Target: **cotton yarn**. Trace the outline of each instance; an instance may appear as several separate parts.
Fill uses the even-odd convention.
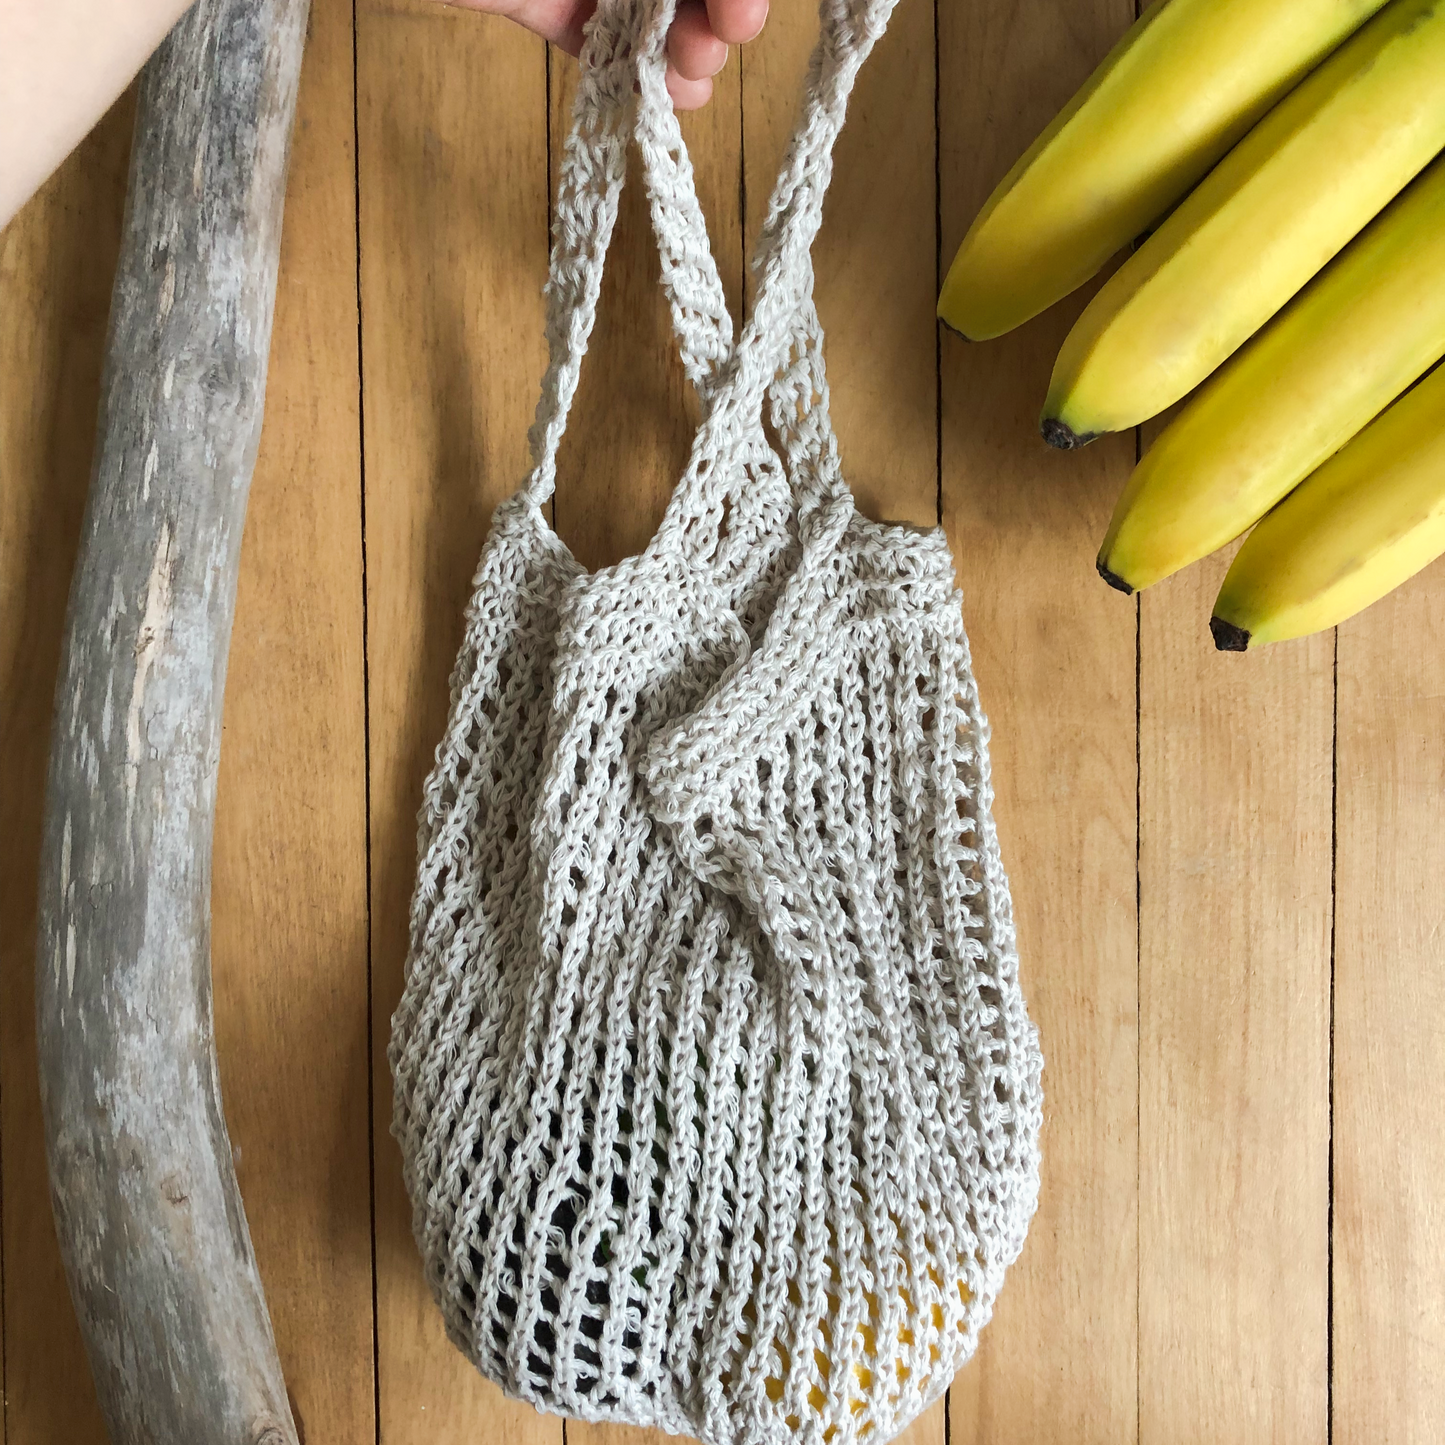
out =
[[[754,257],[755,307],[736,344],[663,74],[670,0],[604,0],[592,24],[561,179],[548,298],[549,365],[533,434],[533,473],[492,520],[451,681],[451,715],[425,790],[405,992],[393,1020],[394,1123],[428,1280],[456,1345],[510,1394],[568,1416],[659,1427],[716,1445],[887,1440],[933,1401],[972,1351],[1037,1203],[1041,1054],[1019,990],[1013,917],[992,818],[987,743],[944,534],[871,522],[856,512],[838,466],[808,258],[853,77],[886,23],[894,0],[826,0],[802,112]],[[686,470],[647,549],[589,575],[546,523],[558,448],[595,311],[631,138],[641,155],[674,326],[705,411]]]

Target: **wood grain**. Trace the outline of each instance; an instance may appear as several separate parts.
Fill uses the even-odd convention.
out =
[[[1335,924],[1333,822],[1334,714],[1333,638],[1319,638],[1230,661],[1207,647],[1203,631],[1229,557],[1212,558],[1140,598],[1141,1038],[1140,1111],[1140,1437],[1192,1429],[1247,1441],[1317,1441],[1329,1437],[1329,1265],[1332,930]],[[1173,411],[1142,430],[1147,446]]]
[[[217,1042],[230,1134],[294,1415],[307,1445],[349,1445],[374,1438],[371,1242],[367,1084],[369,1061],[366,912],[365,732],[361,609],[360,454],[351,6],[348,0],[312,0],[291,159],[264,428],[248,509],[227,688],[215,843],[212,918]]]
[[[129,92],[0,235],[0,1172],[0,1278],[2,1282],[6,1445],[102,1445],[106,1438],[58,1251],[47,1186],[35,1043],[35,929],[43,792],[65,607],[89,479],[112,278],[119,242],[134,106]]]
[[[1084,298],[1074,297],[1007,338],[976,346],[944,332],[941,343],[943,507],[960,579],[983,705],[992,720],[996,813],[1019,921],[1022,983],[1044,1045],[1043,1189],[1039,1214],[974,1361],[951,1390],[953,1440],[1114,1445],[1139,1438],[1136,1419],[1137,1113],[1135,620],[1132,607],[1097,581],[1092,557],[1132,458],[1132,438],[1109,438],[1078,454],[1051,454],[1037,437],[1037,419],[1055,351]],[[1048,0],[1016,0],[1006,5],[939,6],[941,262],[945,265],[992,188],[1130,22],[1129,0],[1099,0],[1062,8]]]
[[[421,786],[445,721],[449,674],[460,639],[462,615],[492,508],[518,485],[527,461],[526,436],[544,363],[541,294],[547,255],[546,89],[544,45],[506,22],[424,4],[368,4],[358,11],[357,56],[368,676],[369,680],[373,1043],[378,1391],[381,1439],[388,1445],[472,1438],[522,1445],[561,1445],[561,1423],[503,1399],[446,1340],[412,1239],[398,1153],[389,1133],[392,1094],[385,1056],[390,1016],[401,993]]]
[[[1343,1445],[1376,1440],[1422,1445],[1445,1437],[1445,1389],[1438,1363],[1445,1340],[1445,1262],[1440,1247],[1440,1196],[1445,1184],[1445,1140],[1438,1121],[1445,1095],[1439,1064],[1445,1028],[1445,725],[1445,567],[1438,563],[1338,631],[1338,724],[1334,1101],[1333,1439]]]
[[[1149,824],[1141,840],[1140,1366],[1142,1439],[1171,1438],[1189,1421],[1200,1435],[1248,1442],[1319,1442],[1326,1434],[1329,1165],[1329,1018],[1333,660],[1330,637],[1244,655],[1215,653],[1205,628],[1227,560],[1218,556],[1143,594],[1141,654],[1141,811]]]

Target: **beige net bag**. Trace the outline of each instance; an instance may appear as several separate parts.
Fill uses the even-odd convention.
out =
[[[944,534],[870,522],[856,512],[838,466],[808,261],[849,89],[894,0],[826,0],[803,108],[754,258],[756,307],[736,345],[663,74],[670,0],[604,0],[591,28],[561,182],[548,299],[549,366],[533,434],[535,470],[493,519],[452,680],[451,716],[425,794],[406,990],[393,1020],[394,1121],[428,1278],[454,1342],[502,1388],[547,1410],[692,1434],[707,1442],[886,1440],[936,1398],[971,1352],[1036,1206],[1041,1058],[1018,986],[1013,922],[992,819],[986,740]],[[558,447],[591,326],[631,136],[640,148],[679,346],[705,409],[686,470],[646,551],[598,573],[585,573],[545,521]]]

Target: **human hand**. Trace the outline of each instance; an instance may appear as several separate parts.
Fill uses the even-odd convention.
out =
[[[667,42],[667,88],[678,111],[702,107],[712,96],[712,78],[725,66],[729,46],[748,42],[760,33],[768,12],[768,0],[680,0]],[[517,22],[572,55],[580,53],[583,27],[596,8],[596,0],[449,0],[460,7],[502,15]]]

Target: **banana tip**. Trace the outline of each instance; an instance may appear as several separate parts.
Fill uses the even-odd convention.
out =
[[[1044,441],[1054,448],[1067,451],[1081,448],[1096,439],[1098,433],[1078,434],[1061,419],[1046,416],[1041,420],[1040,429]]]
[[[1096,562],[1096,567],[1100,577],[1111,587],[1127,595],[1131,595],[1135,590],[1130,583],[1109,568],[1101,556]]]
[[[1218,651],[1243,652],[1248,649],[1251,635],[1249,631],[1216,615],[1210,618],[1210,628]]]
[[[937,318],[945,329],[965,342],[972,343],[975,338],[971,337],[951,321],[940,311]]]

